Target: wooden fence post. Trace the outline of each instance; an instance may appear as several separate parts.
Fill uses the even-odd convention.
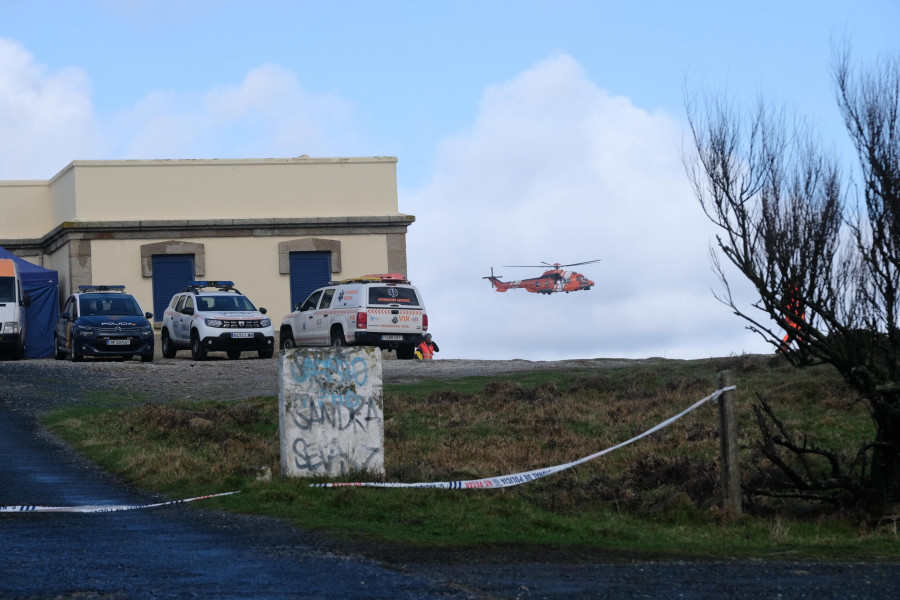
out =
[[[728,512],[736,515],[742,513],[742,506],[738,452],[738,441],[736,411],[733,389],[723,393],[719,396],[717,402],[719,409],[720,467],[723,496],[723,508]],[[719,373],[719,389],[733,385],[733,378],[730,372],[726,370]]]

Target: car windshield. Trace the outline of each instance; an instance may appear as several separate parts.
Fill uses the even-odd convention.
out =
[[[15,277],[0,277],[0,302],[13,302],[15,299]]]
[[[125,315],[132,316],[141,314],[139,306],[134,298],[130,295],[116,294],[86,294],[79,297],[80,313],[81,316],[115,315]]]
[[[230,295],[200,296],[197,299],[197,310],[202,311],[239,312],[256,311],[255,307],[245,296],[236,294],[228,294]]]
[[[410,287],[390,286],[369,286],[369,305],[385,305],[398,304],[418,306],[419,302],[414,288]]]

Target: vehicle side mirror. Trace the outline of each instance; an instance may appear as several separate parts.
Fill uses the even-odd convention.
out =
[[[261,314],[265,314],[267,313],[267,309],[262,307],[258,309]]]
[[[152,319],[153,315],[153,314],[149,312],[145,312],[144,315],[144,317],[148,320]]]
[[[186,315],[194,315],[194,311],[195,312],[193,308],[187,307],[188,308],[183,308],[181,312]]]
[[[21,304],[26,307],[30,306],[31,302],[31,299],[29,294],[24,294],[22,300]]]

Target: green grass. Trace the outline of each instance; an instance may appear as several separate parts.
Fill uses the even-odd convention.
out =
[[[46,416],[47,426],[97,463],[136,486],[176,498],[240,489],[241,494],[203,502],[204,506],[277,517],[336,538],[428,546],[465,547],[500,544],[595,549],[638,557],[779,557],[820,559],[899,560],[896,522],[869,523],[852,516],[810,511],[812,507],[751,497],[749,515],[731,516],[718,509],[717,410],[710,402],[663,431],[596,460],[528,484],[499,490],[454,491],[425,489],[313,488],[308,485],[321,479],[280,479],[277,398],[255,398],[239,402],[147,403],[123,407],[95,400]],[[798,371],[771,357],[735,357],[693,361],[652,361],[643,366],[470,378],[384,387],[386,480],[404,482],[462,480],[513,473],[569,462],[626,440],[680,411],[716,389],[719,370],[730,369],[736,381],[744,482],[751,480],[764,468],[753,446],[758,435],[750,406],[758,394],[765,396],[791,430],[806,430],[813,442],[848,454],[873,431],[866,415],[834,373],[825,368]],[[258,481],[254,467],[268,467],[275,476],[272,481]],[[341,480],[358,481],[359,474]]]

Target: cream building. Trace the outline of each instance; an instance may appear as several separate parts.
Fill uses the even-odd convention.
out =
[[[340,158],[302,158],[289,159],[74,161],[48,181],[0,181],[0,246],[32,262],[58,271],[62,301],[81,284],[124,284],[158,323],[168,300],[190,280],[230,280],[259,307],[265,307],[276,322],[313,289],[331,280],[384,272],[406,273],[406,231],[415,218],[398,212],[396,157]]]

